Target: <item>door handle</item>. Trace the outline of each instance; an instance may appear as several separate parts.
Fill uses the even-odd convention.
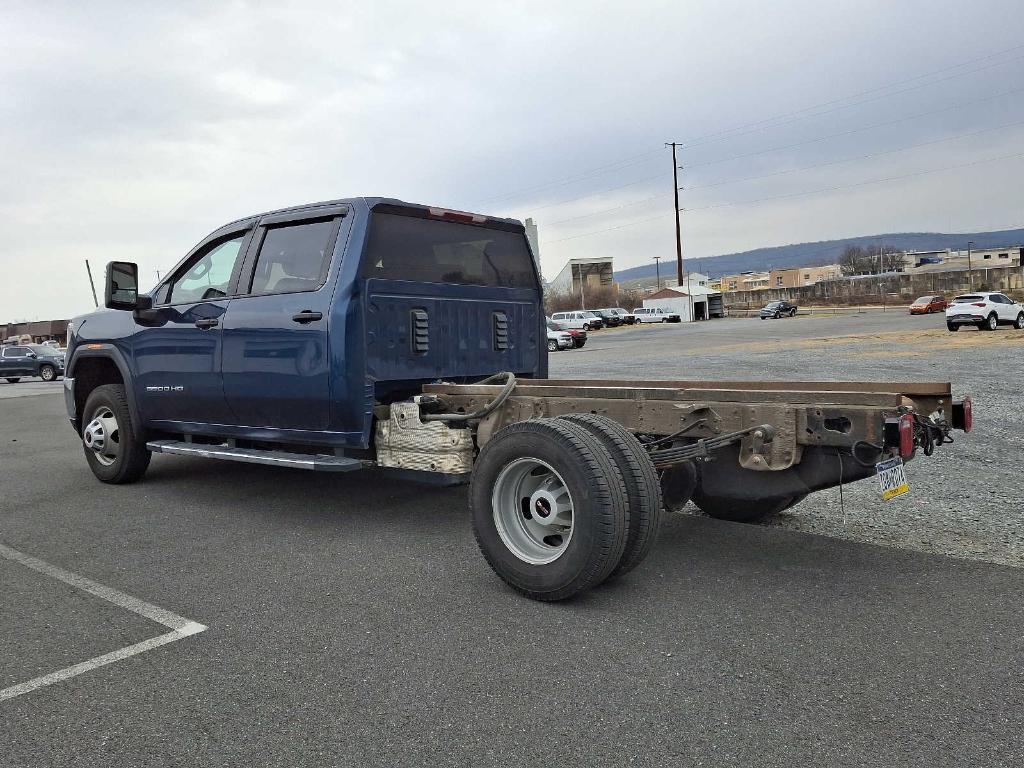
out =
[[[321,312],[312,311],[306,310],[293,315],[292,320],[302,324],[307,324],[311,322],[321,320],[323,316]]]
[[[219,319],[215,318],[204,318],[196,321],[195,324],[196,327],[202,329],[208,329],[216,327],[219,323]]]

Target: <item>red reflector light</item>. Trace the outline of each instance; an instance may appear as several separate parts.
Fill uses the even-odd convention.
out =
[[[973,427],[973,404],[970,396],[965,396],[962,401],[952,403],[952,426],[965,432],[970,432]]]
[[[899,416],[899,446],[900,456],[904,458],[910,457],[914,451],[914,416],[908,412]]]

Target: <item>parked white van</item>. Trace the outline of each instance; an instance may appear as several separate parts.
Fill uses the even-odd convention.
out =
[[[589,311],[583,310],[578,311],[556,312],[551,315],[551,320],[564,326],[571,329],[588,331],[603,328],[604,322],[600,317]]]
[[[681,322],[681,318],[678,313],[670,312],[659,307],[647,308],[649,307],[639,307],[634,310],[633,314],[637,323],[649,323],[662,322],[666,323],[673,322]]]

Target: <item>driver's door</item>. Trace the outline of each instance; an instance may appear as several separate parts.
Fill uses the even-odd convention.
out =
[[[139,327],[133,345],[135,358],[137,395],[146,421],[173,431],[189,431],[180,424],[231,424],[232,420],[224,391],[221,371],[222,355],[222,318],[227,309],[252,232],[250,228],[220,234],[200,246],[155,292],[153,309],[135,313]]]

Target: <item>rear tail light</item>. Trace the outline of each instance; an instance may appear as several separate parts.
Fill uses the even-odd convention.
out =
[[[899,455],[904,458],[908,458],[913,455],[915,446],[914,431],[914,416],[910,413],[905,413],[896,418],[887,418],[884,425],[885,447],[898,449]]]
[[[979,303],[976,302],[971,305],[978,307],[983,307],[987,306],[986,303],[983,302]]]
[[[965,396],[962,401],[952,403],[952,426],[965,432],[970,432],[973,427],[973,411],[972,400],[970,396]]]
[[[900,416],[899,421],[899,449],[901,457],[906,458],[910,457],[914,451],[914,419],[912,414],[907,413]]]

